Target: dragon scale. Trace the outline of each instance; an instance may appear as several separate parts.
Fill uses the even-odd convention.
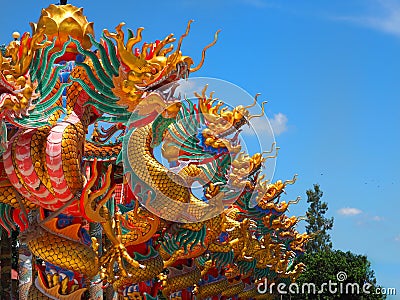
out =
[[[151,146],[152,136],[152,131],[151,124],[137,129],[131,134],[128,152],[129,161],[136,162],[131,165],[134,173],[144,182],[148,184],[157,191],[154,209],[162,214],[166,208],[172,217],[178,217],[182,208],[181,203],[187,203],[191,204],[189,213],[191,213],[196,217],[200,218],[204,214],[204,210],[207,205],[202,201],[194,196],[191,192],[189,187],[187,187],[187,182],[180,176],[169,170],[156,160],[153,155]]]

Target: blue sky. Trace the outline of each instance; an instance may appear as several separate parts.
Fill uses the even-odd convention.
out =
[[[303,201],[290,209],[292,214],[303,215],[307,208],[305,191],[318,182],[324,193],[323,199],[329,204],[329,216],[334,216],[335,220],[332,237],[335,248],[368,255],[380,285],[400,288],[400,225],[399,227],[400,201],[399,151],[400,145],[400,1],[359,0],[339,1],[266,1],[262,0],[200,1],[154,1],[149,4],[142,1],[96,1],[70,0],[71,5],[82,6],[90,21],[94,21],[97,36],[104,27],[111,30],[122,20],[131,28],[145,27],[144,40],[150,41],[164,38],[168,33],[183,34],[188,19],[194,19],[191,32],[182,47],[183,52],[198,61],[202,47],[211,41],[216,30],[222,29],[217,45],[209,50],[205,65],[195,76],[207,76],[227,80],[243,88],[251,94],[262,93],[261,99],[269,100],[266,111],[278,134],[276,138],[281,150],[277,161],[276,178],[289,179],[297,172],[300,180],[287,189],[286,201],[302,195]],[[17,7],[9,1],[2,5],[2,12],[1,23],[0,41],[7,43],[13,31],[30,31],[29,22],[38,20],[40,9],[53,2],[20,0]]]

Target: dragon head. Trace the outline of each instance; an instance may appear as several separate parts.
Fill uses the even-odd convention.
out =
[[[223,138],[231,134],[240,129],[243,125],[247,124],[250,119],[260,116],[264,114],[264,102],[262,106],[262,113],[259,115],[251,115],[248,109],[256,105],[259,94],[255,95],[253,104],[246,106],[240,105],[230,109],[221,101],[216,102],[218,99],[213,98],[213,93],[212,91],[208,97],[206,94],[207,84],[199,95],[196,91],[195,95],[198,99],[199,107],[207,123],[208,128],[212,131],[215,137]]]
[[[214,41],[203,49],[202,58],[198,66],[192,68],[193,62],[192,58],[182,55],[180,48],[183,40],[189,33],[191,21],[189,21],[186,31],[180,38],[175,50],[172,43],[176,40],[172,34],[168,35],[164,40],[151,43],[144,43],[140,49],[133,47],[142,40],[141,34],[144,28],[138,28],[135,34],[130,30],[127,42],[124,42],[125,36],[122,27],[125,23],[120,23],[116,28],[116,33],[111,33],[105,29],[104,35],[116,41],[118,54],[121,64],[118,77],[113,77],[114,87],[113,91],[120,99],[118,104],[126,106],[129,111],[133,111],[146,94],[156,90],[165,85],[183,78],[187,78],[190,72],[194,72],[201,68],[205,58],[205,51],[216,43],[218,32],[215,35]]]
[[[0,114],[5,111],[9,111],[14,115],[18,116],[26,114],[32,100],[37,98],[39,96],[34,92],[37,86],[37,82],[32,82],[28,73],[29,67],[35,52],[38,49],[47,47],[52,42],[42,42],[44,38],[44,28],[40,28],[31,38],[29,33],[25,33],[19,41],[19,33],[14,33],[14,38],[5,49],[4,53],[0,53]]]
[[[280,195],[285,192],[285,187],[289,184],[293,184],[296,182],[297,178],[297,173],[293,178],[292,180],[287,180],[283,182],[279,180],[274,183],[268,183],[268,181],[263,182],[260,180],[257,185],[258,195],[256,199],[258,206],[262,208],[263,209],[269,209],[271,208],[269,204],[271,202],[276,200],[277,199],[279,200]]]
[[[229,175],[230,181],[233,186],[242,188],[246,187],[252,190],[256,189],[261,183],[261,187],[265,187],[266,182],[264,181],[265,175],[259,175],[261,168],[267,160],[272,158],[276,158],[278,154],[279,147],[276,147],[275,141],[271,146],[271,150],[260,153],[256,153],[251,156],[245,153],[246,152],[241,152],[236,156],[232,162],[231,171]],[[275,155],[264,156],[264,154],[270,154],[275,150]]]
[[[255,173],[261,168],[262,164],[265,160],[260,153],[257,153],[252,156],[248,155],[241,151],[235,158],[232,163],[231,171],[229,175],[230,183],[234,186],[240,188],[244,187],[253,188],[252,182],[248,179],[251,175]]]

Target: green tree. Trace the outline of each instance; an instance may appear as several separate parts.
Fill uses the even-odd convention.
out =
[[[339,250],[321,251],[314,253],[309,253],[305,254],[303,261],[307,266],[306,271],[297,279],[297,286],[299,286],[300,294],[294,296],[292,299],[337,299],[350,300],[354,299],[375,300],[385,299],[386,297],[376,292],[379,290],[375,276],[367,257],[363,255],[357,255],[350,252],[343,252]],[[312,283],[310,290],[307,287]],[[315,285],[315,292],[312,290]]]
[[[321,200],[323,193],[320,189],[320,187],[318,184],[314,184],[314,189],[306,190],[307,198],[307,203],[309,203],[309,207],[305,217],[307,217],[306,221],[309,225],[306,225],[306,229],[307,233],[313,235],[313,239],[309,241],[306,247],[306,253],[315,253],[319,251],[324,251],[332,249],[332,245],[330,236],[328,231],[332,229],[334,218],[326,218],[325,215],[328,209],[327,203]]]
[[[385,296],[375,293],[379,287],[377,284],[371,265],[366,256],[362,255],[357,255],[350,252],[343,252],[339,250],[332,250],[332,243],[328,231],[333,228],[333,218],[326,218],[325,215],[328,209],[328,204],[321,200],[323,194],[318,184],[314,184],[314,189],[307,190],[309,207],[307,212],[306,227],[307,233],[312,235],[313,239],[306,245],[306,254],[298,259],[306,265],[306,270],[301,274],[296,283],[299,288],[299,293],[294,295],[290,295],[290,299],[337,299],[350,300],[354,299],[375,300],[385,299]],[[363,287],[367,288],[370,294],[364,293]],[[331,281],[331,289],[328,288]]]

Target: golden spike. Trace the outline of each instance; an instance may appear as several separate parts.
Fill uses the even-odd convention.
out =
[[[241,158],[245,155],[245,151],[240,151],[238,154],[239,158]]]
[[[3,68],[3,64],[4,58],[1,51],[0,52],[0,70],[4,69]]]
[[[142,46],[140,58],[145,60],[147,55],[147,51],[150,46],[152,46],[152,44],[150,44],[144,43]]]
[[[16,78],[25,75],[28,71],[34,54],[37,49],[41,49],[47,47],[53,43],[49,41],[43,42],[45,26],[36,30],[31,39],[29,33],[23,35],[18,45],[14,40],[9,45],[9,46],[13,44],[17,46],[17,51],[9,53],[11,55],[13,68],[10,70],[12,74]]]
[[[221,30],[218,30],[215,34],[213,42],[208,45],[203,49],[202,53],[202,57],[200,62],[199,65],[193,68],[190,68],[189,71],[192,72],[198,71],[202,66],[204,63],[206,50],[211,47],[215,45],[217,41],[218,37],[218,35]]]
[[[206,98],[205,94],[207,90],[208,86],[208,84],[206,84],[202,90],[202,94],[203,98]]]
[[[169,45],[171,46],[165,49],[160,50],[159,53],[155,52],[155,55],[166,56],[166,54],[167,54],[173,50],[174,46],[173,45]]]
[[[112,38],[117,42],[117,45],[118,49],[122,49],[125,48],[124,43],[124,33],[121,28],[126,24],[123,22],[122,22],[115,27],[117,33],[111,33],[106,29],[104,29],[104,33],[107,37]]]
[[[142,40],[142,38],[141,34],[144,29],[145,28],[141,27],[137,29],[136,36],[135,36],[127,41],[126,47],[127,51],[132,52],[133,46]]]
[[[172,50],[175,47],[172,45],[170,45],[170,47],[166,49],[163,49],[166,45],[172,43],[176,40],[173,33],[169,34],[164,40],[159,43],[154,50],[154,54],[157,55],[164,55]]]
[[[59,284],[59,273],[58,275],[57,273],[53,275],[52,278],[52,286],[55,287],[53,286],[58,286]]]
[[[206,95],[205,94],[208,87],[208,84],[206,84],[202,90],[201,92],[201,96],[198,92],[194,92],[194,95],[199,99],[197,100],[204,101],[202,100],[206,101],[207,99]]]
[[[135,55],[131,51],[134,45],[141,40],[141,33],[144,28],[139,28],[137,31],[137,36],[128,40],[126,47],[124,41],[124,33],[121,28],[126,24],[122,22],[116,27],[116,33],[111,33],[106,29],[103,31],[106,36],[115,40],[117,44],[117,48],[122,62],[126,65],[132,70],[139,72],[143,72],[143,69],[147,64],[146,60],[140,58]]]
[[[253,118],[260,117],[264,115],[265,111],[265,104],[269,103],[267,101],[263,101],[261,105],[262,106],[262,110],[261,114],[257,115],[252,115],[247,119],[250,120]]]
[[[254,102],[250,105],[243,107],[246,109],[248,109],[254,107],[257,103],[257,98],[262,94],[258,93],[257,93],[254,98]]]

